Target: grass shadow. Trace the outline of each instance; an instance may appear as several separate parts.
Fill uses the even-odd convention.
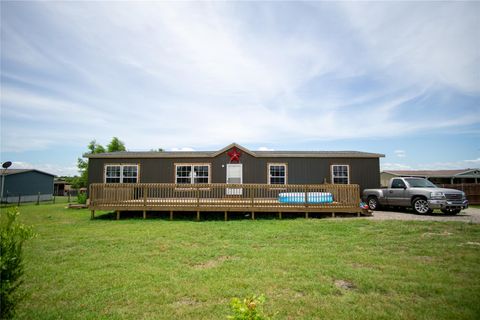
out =
[[[200,221],[221,221],[225,220],[225,215],[223,211],[202,211],[200,214]],[[173,220],[178,221],[197,221],[197,211],[173,211]],[[251,211],[240,212],[232,211],[227,214],[227,221],[253,220],[252,213]],[[170,211],[146,211],[146,219],[170,220]],[[255,212],[254,220],[280,220],[280,215],[276,212]],[[143,219],[143,211],[120,211],[120,220]],[[305,212],[282,212],[281,219],[291,220],[306,218]],[[97,213],[94,219],[97,220],[117,220],[117,212],[104,212],[102,213]],[[333,213],[323,212],[309,212],[308,217],[310,219],[318,219],[331,218]],[[357,213],[336,213],[334,217],[343,218],[353,218],[357,217]]]

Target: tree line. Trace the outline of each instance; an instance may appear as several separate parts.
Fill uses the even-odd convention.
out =
[[[94,154],[110,152],[116,152],[127,151],[124,142],[117,137],[113,137],[111,141],[105,146],[103,146],[94,139],[88,143],[87,148],[86,154]],[[83,159],[83,157],[79,157],[77,160],[77,167],[81,176],[65,177],[58,177],[61,179],[72,185],[72,188],[77,189],[86,187],[88,182],[88,159]],[[150,152],[163,152],[165,149],[159,148],[157,149],[151,149]]]
[[[87,149],[87,154],[94,154],[110,152],[115,152],[126,151],[125,143],[117,137],[113,137],[109,144],[105,147],[98,143],[95,139],[89,142]],[[88,178],[88,159],[83,159],[83,157],[79,157],[77,160],[77,167],[81,176],[67,177],[63,177],[67,183],[70,183],[74,189],[83,188],[87,186]]]

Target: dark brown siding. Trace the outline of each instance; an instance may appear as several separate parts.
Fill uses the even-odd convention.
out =
[[[330,165],[335,164],[345,164],[350,166],[350,183],[359,184],[361,190],[368,188],[376,188],[380,186],[380,171],[378,158],[263,158],[256,158],[246,153],[242,153],[240,161],[243,165],[243,183],[267,183],[267,163],[288,163],[288,184],[316,184],[331,181]],[[104,183],[104,164],[140,164],[140,183],[175,183],[174,163],[211,163],[211,183],[226,183],[226,164],[230,162],[229,158],[225,152],[213,158],[181,158],[169,159],[165,158],[131,159],[89,159],[89,183]]]

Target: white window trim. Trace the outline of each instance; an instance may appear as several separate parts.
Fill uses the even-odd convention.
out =
[[[333,164],[330,166],[331,170],[330,169],[331,177],[331,183],[334,184],[335,184],[334,179],[334,169],[333,171],[334,166],[346,166],[347,168],[347,184],[350,184],[350,165],[346,164]]]
[[[288,164],[286,163],[268,163],[267,166],[267,184],[269,185],[278,186],[287,185],[288,183]],[[270,174],[270,167],[272,166],[284,166],[285,168],[285,183],[283,184],[271,184],[271,180],[272,176]]]
[[[123,163],[119,164],[115,163],[110,163],[112,164],[105,164],[104,167],[104,183],[108,183],[106,181],[107,177],[106,172],[107,174],[107,167],[115,166],[116,167],[120,167],[120,182],[118,183],[124,183],[123,180],[124,179],[123,172],[123,167],[128,166],[135,166],[137,169],[137,181],[134,183],[139,183],[140,179],[140,165],[135,163],[134,164],[130,163]]]
[[[191,179],[190,185],[194,185],[195,184],[193,174],[192,174],[194,171],[193,167],[196,166],[207,166],[208,168],[208,180],[207,184],[211,184],[211,177],[212,173],[211,168],[211,163],[175,163],[174,166],[174,183],[180,185],[188,185],[190,184],[184,183],[186,184],[181,184],[177,183],[177,167],[180,166],[192,166],[191,175],[190,179]]]

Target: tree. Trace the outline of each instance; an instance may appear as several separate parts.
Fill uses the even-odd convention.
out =
[[[1,219],[0,228],[0,319],[10,319],[14,317],[15,313],[15,307],[21,296],[16,292],[18,288],[22,283],[21,277],[24,271],[22,249],[24,241],[28,240],[34,237],[35,235],[30,227],[22,224],[17,221],[19,213],[16,208],[6,209],[6,218]]]
[[[73,189],[78,189],[82,187],[83,187],[83,185],[82,178],[76,175],[72,177],[65,177],[65,181],[70,184]]]
[[[109,152],[113,152],[126,151],[126,149],[124,143],[116,137],[113,137],[111,141],[107,146],[107,151]]]
[[[79,178],[76,182],[74,187],[80,188],[85,187],[87,186],[88,178],[88,160],[85,160],[81,158],[78,158],[77,162],[77,166],[79,170],[80,174]],[[92,154],[103,153],[105,152],[105,148],[101,145],[96,142],[96,140],[91,140],[87,147],[89,151],[88,153]]]
[[[116,137],[113,137],[111,141],[107,146],[107,150],[101,145],[96,142],[96,140],[92,140],[87,147],[90,154],[96,154],[100,153],[111,152],[126,151],[124,143]],[[78,158],[77,162],[77,166],[81,175],[77,181],[76,186],[79,188],[87,186],[88,180],[88,161],[81,158]]]

